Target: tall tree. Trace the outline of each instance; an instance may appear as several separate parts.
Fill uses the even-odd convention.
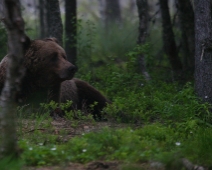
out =
[[[130,0],[129,3],[129,10],[131,14],[133,13],[136,7],[136,1],[134,0]]]
[[[61,17],[60,9],[59,5],[59,1],[57,0],[47,0],[47,13],[48,17],[47,15],[48,23],[48,36],[57,38],[59,42],[59,43],[62,47],[63,43],[62,41],[63,29]]]
[[[110,24],[115,23],[116,23],[120,24],[121,20],[121,12],[119,0],[105,0],[106,4],[105,12],[105,16],[106,26],[110,26]]]
[[[44,38],[47,37],[48,28],[47,17],[47,12],[46,8],[47,6],[46,2],[48,1],[44,0],[39,0],[39,13],[40,29],[40,38]]]
[[[195,25],[195,85],[198,96],[207,102],[212,103],[212,90],[211,86],[212,82],[212,33],[212,15],[211,17],[212,10],[211,5],[212,7],[212,1],[210,0],[204,0],[206,1],[198,0],[194,0]]]
[[[105,14],[105,8],[106,10],[105,5],[106,4],[105,0],[98,0],[99,4],[99,12],[101,20],[102,27],[103,25],[105,28],[105,17],[106,19]]]
[[[2,19],[3,13],[3,1],[0,1],[0,21]]]
[[[58,0],[46,0],[47,17],[48,31],[47,35],[50,37],[54,37],[57,38],[58,42],[62,47],[63,45],[62,37],[63,33],[63,27],[61,17],[59,2]],[[58,95],[60,90],[61,84],[59,84],[56,86],[50,87],[53,88],[49,91],[50,93],[47,95],[51,95],[51,90],[52,91],[56,92],[54,93]],[[59,107],[51,112],[51,115],[55,116],[57,114],[62,115],[62,111]],[[55,95],[54,97],[55,99],[59,97]]]
[[[76,39],[77,33],[77,4],[76,0],[65,0],[65,38],[65,48],[68,58],[68,59],[71,63],[76,64],[77,48],[76,43],[77,45],[77,37]]]
[[[147,0],[137,0],[137,4],[139,16],[139,34],[137,43],[141,45],[145,43],[146,42],[146,38],[148,30],[148,4]],[[144,56],[143,54],[140,54],[138,58],[139,64],[140,69],[146,80],[149,80],[150,78],[150,77],[147,71],[146,72],[146,67],[145,63]]]
[[[182,64],[178,55],[177,49],[176,45],[173,31],[172,26],[169,10],[168,5],[168,0],[159,0],[161,12],[162,19],[163,39],[164,51],[168,58],[173,71],[173,77],[175,80],[181,78],[182,74]]]
[[[3,142],[0,149],[1,151],[1,156],[16,155],[17,157],[18,153],[16,139],[16,128],[15,124],[16,107],[17,109],[16,102],[16,96],[20,89],[20,84],[25,71],[23,64],[23,50],[24,44],[27,39],[24,33],[24,22],[21,15],[21,11],[20,4],[19,0],[4,0],[5,7],[4,12],[4,18],[5,16],[4,22],[8,32],[8,43],[10,52],[8,56],[8,63],[5,84],[1,96],[0,104],[1,104],[0,120],[0,124],[2,141]]]
[[[6,54],[7,50],[7,44],[5,43],[7,40],[7,35],[4,27],[2,22],[1,21],[5,20],[2,18],[4,17],[3,8],[4,5],[3,4],[4,1],[3,0],[1,1],[0,2],[0,36],[1,34],[0,39],[0,50],[1,48],[0,53],[0,59]]]
[[[194,59],[195,43],[194,38],[195,40],[194,25],[194,14],[190,0],[177,0],[177,7],[179,10],[179,14],[181,30],[182,40],[182,54],[184,62],[183,64],[184,66],[184,70],[185,70],[187,74],[190,73],[189,75],[193,75],[194,71]]]

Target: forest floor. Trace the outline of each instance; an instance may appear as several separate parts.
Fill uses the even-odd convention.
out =
[[[131,165],[124,164],[117,162],[113,161],[115,162],[96,161],[92,162],[85,164],[71,163],[67,165],[62,167],[60,166],[56,166],[44,167],[34,168],[30,167],[23,170],[165,170],[162,168],[155,168],[150,166],[152,165],[145,163],[147,164],[129,164]]]
[[[101,122],[94,122],[90,121],[90,122],[86,121],[84,122],[78,121],[77,125],[73,126],[73,122],[69,120],[62,118],[57,118],[57,120],[53,120],[51,123],[51,127],[49,128],[40,128],[34,129],[36,128],[32,126],[27,128],[27,133],[33,133],[34,130],[38,130],[43,132],[41,133],[50,133],[55,135],[58,136],[58,140],[65,142],[72,139],[73,137],[82,135],[85,133],[92,132],[96,132],[100,130],[105,127],[109,127],[115,129],[127,127],[129,127],[129,124],[117,123],[109,121]],[[85,164],[75,163],[71,163],[71,162],[64,165],[37,167],[25,167],[24,170],[106,170],[104,169],[111,170],[164,170],[163,166],[159,165],[156,164],[158,163],[153,162],[149,162],[137,164],[127,164],[122,162],[116,161],[108,161],[100,160],[98,161],[93,161]],[[65,136],[61,136],[60,130],[64,132],[64,130],[66,131],[66,135]],[[30,122],[27,120],[24,121],[26,125]]]

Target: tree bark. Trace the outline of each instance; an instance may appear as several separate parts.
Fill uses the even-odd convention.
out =
[[[141,45],[146,43],[146,38],[148,30],[148,4],[147,0],[137,0],[137,4],[139,17],[139,34],[137,43]],[[141,54],[138,57],[139,67],[146,80],[150,80],[150,77],[147,71],[146,72],[146,68],[144,56],[145,55]]]
[[[103,27],[107,26],[105,25],[106,23],[105,22],[106,16],[105,12],[106,6],[105,8],[106,3],[105,0],[98,0],[99,4],[99,12],[102,26]]]
[[[181,28],[182,42],[182,54],[184,62],[184,70],[185,70],[187,74],[192,75],[194,74],[194,55],[195,47],[195,43],[194,20],[194,14],[190,0],[178,0],[177,2],[177,6],[179,10],[179,15]]]
[[[129,11],[131,15],[133,14],[136,8],[136,0],[130,0],[129,3]]]
[[[3,18],[3,2],[5,1],[0,1],[0,22],[2,18],[3,20],[2,16]]]
[[[1,96],[0,105],[1,103],[0,122],[1,134],[2,140],[2,144],[0,149],[1,151],[1,156],[18,155],[16,133],[16,120],[15,122],[16,116],[16,96],[20,90],[20,86],[22,78],[24,74],[25,70],[23,66],[23,46],[26,41],[26,37],[24,33],[24,22],[21,15],[20,4],[19,0],[4,0],[5,7],[4,12],[5,17],[4,22],[8,32],[8,43],[10,52],[8,58],[8,64],[5,84]]]
[[[211,13],[212,7],[211,9],[212,2],[209,0],[202,1],[200,0],[194,0],[195,22],[195,85],[196,91],[199,97],[203,99],[203,101],[207,102],[212,103],[212,90],[211,86],[212,82],[212,39],[212,18]]]
[[[121,12],[119,0],[105,0],[106,4],[105,14],[106,20],[106,26],[110,27],[110,25],[116,23],[120,24],[121,22]]]
[[[3,26],[4,16],[3,8],[4,4],[3,5],[4,1],[2,0],[0,2],[0,36],[1,34],[0,39],[0,50],[1,48],[0,53],[0,58],[2,58],[7,52],[7,44],[5,43],[7,40],[7,35],[5,30]]]
[[[45,0],[46,2],[47,15],[48,33],[49,37],[55,37],[57,39],[60,46],[63,46],[63,39],[62,41],[63,35],[63,27],[61,17],[59,2],[58,0]],[[58,94],[51,98],[57,102],[59,102],[59,106],[60,106],[60,102],[57,100],[59,99],[58,97],[56,101],[56,99],[57,95],[59,95],[60,88],[61,84],[59,84],[56,89],[56,87],[53,89],[51,90],[55,90],[56,93],[54,94]],[[60,108],[57,108],[51,112],[51,115],[58,115],[62,114],[62,112]]]
[[[77,44],[77,9],[77,4],[76,0],[66,0],[65,3],[65,37],[65,48],[68,59],[71,63],[75,65],[76,64],[77,48],[76,44]]]
[[[181,78],[182,74],[182,64],[178,55],[173,31],[172,26],[169,10],[168,5],[168,0],[159,0],[160,4],[161,14],[162,18],[163,36],[164,51],[168,58],[173,71],[173,76],[174,80],[178,80]]]
[[[47,15],[46,4],[46,0],[39,0],[39,13],[40,29],[40,38],[42,39],[46,37],[47,37],[48,28]]]
[[[60,10],[59,3],[59,1],[57,0],[47,0],[47,12],[48,18],[47,16],[48,20],[48,35],[49,37],[53,37],[57,38],[58,41],[61,46],[63,46],[62,37],[63,33],[63,29]]]

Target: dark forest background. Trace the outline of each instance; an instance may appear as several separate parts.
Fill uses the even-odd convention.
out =
[[[75,64],[76,61],[80,68],[89,70],[107,63],[109,58],[113,57],[117,65],[122,65],[129,59],[125,54],[134,49],[137,44],[146,45],[147,54],[138,57],[138,71],[140,71],[145,75],[150,73],[152,76],[159,77],[168,81],[178,80],[187,81],[193,81],[194,65],[194,15],[190,1],[153,1],[149,2],[145,1],[136,2],[135,0],[117,0],[113,1],[95,0],[87,1],[79,0],[72,4],[65,4],[69,1],[59,0],[61,16],[63,24],[63,46],[68,54],[70,61]],[[48,33],[48,28],[52,28],[48,24],[48,7],[44,1],[27,1],[21,0],[23,17],[26,23],[26,31],[32,39],[43,38],[50,36]],[[74,31],[72,27],[77,27],[77,35]],[[144,25],[143,29],[139,27],[139,22]],[[77,15],[72,18],[72,10]],[[3,48],[1,58],[6,53]],[[143,21],[141,17],[145,17]],[[76,19],[77,23],[73,23]],[[5,46],[3,43],[1,47]],[[157,74],[159,70],[160,74]]]

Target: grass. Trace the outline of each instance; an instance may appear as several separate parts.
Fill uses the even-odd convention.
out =
[[[19,145],[23,150],[21,157],[25,165],[33,166],[62,164],[70,162],[86,163],[95,160],[118,160],[123,162],[138,163],[150,161],[158,161],[165,164],[165,165],[180,158],[186,158],[195,163],[196,164],[207,166],[211,166],[211,143],[212,137],[210,128],[206,129],[199,126],[198,130],[194,129],[188,133],[179,130],[175,128],[168,127],[159,123],[154,123],[137,128],[122,128],[118,129],[104,128],[98,132],[93,132],[82,134],[73,138],[67,142],[63,142],[61,143],[57,141],[57,137],[51,134],[47,135],[45,133],[45,139],[42,133],[36,131],[30,135],[31,140],[25,138],[19,141]],[[37,141],[36,139],[32,136],[37,136]]]
[[[20,168],[23,166],[23,162],[20,160],[14,160],[13,158],[11,162],[11,157],[6,157],[8,158],[4,158],[0,160],[0,166],[2,170],[9,170],[7,169],[12,170],[22,169]]]

